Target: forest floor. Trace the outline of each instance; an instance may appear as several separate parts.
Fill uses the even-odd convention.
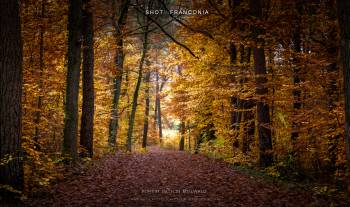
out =
[[[185,152],[162,150],[153,147],[146,153],[117,153],[113,155],[109,155],[94,163],[86,172],[75,174],[56,184],[45,193],[40,196],[27,201],[26,206],[84,206],[149,207],[153,206],[166,207],[234,207],[238,206],[255,207],[263,206],[270,207],[274,206],[278,207],[321,206],[331,206],[330,202],[300,189],[270,182],[258,177],[255,177],[233,169],[226,163],[199,155],[191,155]],[[344,203],[337,206],[345,206]]]

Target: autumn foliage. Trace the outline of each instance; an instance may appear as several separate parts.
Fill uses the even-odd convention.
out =
[[[14,113],[14,118],[21,120],[20,137],[15,138],[21,145],[12,152],[0,153],[0,168],[19,159],[19,172],[24,174],[24,181],[20,183],[21,187],[11,186],[11,182],[0,183],[0,191],[9,191],[23,199],[64,178],[67,172],[82,164],[87,166],[104,156],[117,152],[134,152],[147,153],[147,147],[157,144],[161,147],[214,157],[232,165],[256,170],[280,179],[326,183],[344,191],[349,184],[350,146],[350,103],[349,85],[350,29],[346,27],[350,11],[350,7],[346,1],[326,0],[225,0],[189,1],[135,0],[22,0],[18,6],[21,25],[20,56],[24,65],[19,67],[19,72],[23,72],[23,82],[18,85],[22,89],[21,114]],[[204,15],[179,15],[169,12],[157,15],[146,13],[147,9],[161,9],[165,11],[179,8],[207,11]],[[103,168],[111,167],[119,158],[109,158]],[[1,148],[8,143],[5,135],[1,134]],[[21,152],[21,159],[12,155]],[[2,75],[7,71],[1,66]],[[216,165],[214,171],[221,169]]]

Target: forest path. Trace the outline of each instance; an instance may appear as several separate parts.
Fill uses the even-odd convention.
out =
[[[121,154],[109,155],[97,162],[94,167],[84,174],[73,176],[53,186],[48,196],[31,200],[29,206],[95,206],[146,207],[150,206],[169,207],[222,207],[248,206],[246,207],[271,206],[281,207],[286,206],[328,206],[327,204],[314,198],[312,194],[275,185],[260,178],[252,177],[232,169],[226,163],[198,155],[191,155],[184,152],[161,150],[152,147],[149,153]]]

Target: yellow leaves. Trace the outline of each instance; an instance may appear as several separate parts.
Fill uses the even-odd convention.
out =
[[[1,159],[0,160],[0,166],[5,165],[12,161],[14,159],[12,155],[11,154],[7,154]]]
[[[140,148],[139,153],[144,154],[148,152],[148,149],[146,148]]]
[[[49,178],[43,178],[39,181],[39,185],[44,186],[50,185],[49,184],[51,179]]]
[[[10,185],[6,185],[0,184],[0,189],[3,189],[10,192],[18,194],[22,194],[22,191],[17,190],[11,186]]]
[[[268,174],[269,176],[277,178],[281,176],[280,172],[278,171],[276,166],[274,165],[272,166],[271,166],[267,168],[264,169],[264,172]]]
[[[57,171],[58,166],[56,162],[51,159],[48,155],[38,150],[39,146],[42,150],[43,146],[40,143],[36,142],[30,137],[24,136],[22,145],[24,152],[25,150],[26,157],[24,165],[24,173],[26,182],[25,183],[25,189],[31,189],[35,191],[40,186],[45,186],[49,185],[51,181],[61,176]]]
[[[278,122],[282,124],[286,129],[289,125],[286,119],[286,115],[284,114],[282,113],[284,112],[277,111],[276,114],[276,118]]]

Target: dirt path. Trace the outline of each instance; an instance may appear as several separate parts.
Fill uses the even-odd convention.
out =
[[[185,207],[189,206],[208,207],[226,207],[245,206],[249,207],[268,206],[285,207],[312,206],[328,206],[328,204],[314,198],[311,194],[276,186],[259,179],[231,169],[224,163],[198,155],[190,155],[182,152],[168,151],[161,151],[153,149],[149,153],[128,155],[119,153],[105,157],[95,168],[82,175],[78,175],[56,185],[51,190],[49,195],[43,198],[30,201],[28,206],[95,206],[146,207],[150,206],[173,207]]]

